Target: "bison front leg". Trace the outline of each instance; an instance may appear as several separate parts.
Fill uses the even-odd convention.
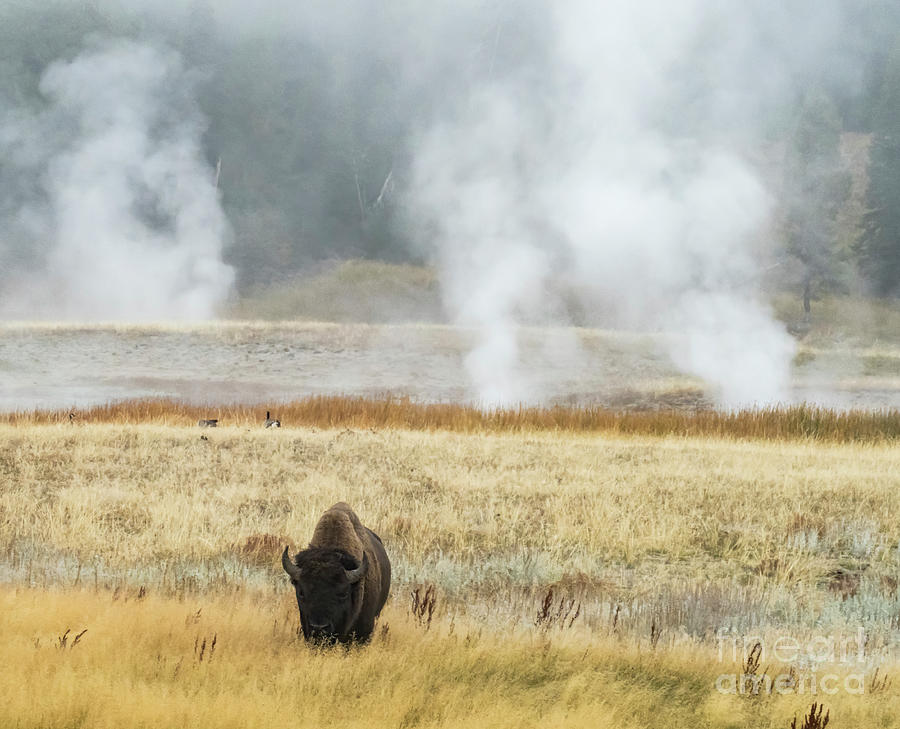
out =
[[[353,635],[355,641],[361,643],[368,643],[374,630],[375,617],[369,618],[361,618],[357,622]]]

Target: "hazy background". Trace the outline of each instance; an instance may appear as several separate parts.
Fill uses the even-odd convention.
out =
[[[571,325],[667,333],[658,345],[678,370],[707,382],[716,401],[727,406],[792,399],[792,367],[811,315],[827,297],[896,297],[900,276],[900,10],[896,3],[858,0],[806,2],[517,0],[442,2],[204,2],[23,2],[0,0],[0,314],[6,319],[154,321],[244,317],[450,322],[468,331],[460,361],[474,396],[487,403],[539,401],[548,393],[546,371],[573,374],[597,364]],[[552,326],[543,342],[522,347],[522,325]],[[780,300],[795,308],[796,316],[776,315]]]

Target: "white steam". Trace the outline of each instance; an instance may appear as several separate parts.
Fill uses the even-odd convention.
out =
[[[474,85],[464,105],[424,131],[415,149],[411,212],[441,269],[447,308],[455,322],[475,328],[477,343],[465,363],[479,399],[493,405],[541,398],[532,390],[518,344],[520,324],[567,322],[554,282],[565,281],[580,293],[582,307],[615,312],[619,322],[646,330],[666,330],[674,364],[710,383],[722,404],[733,406],[776,402],[788,399],[793,341],[749,286],[758,274],[774,205],[762,176],[745,153],[760,148],[766,111],[776,108],[798,71],[815,58],[834,23],[826,2],[814,18],[789,19],[774,11],[771,15],[709,0],[672,3],[667,0],[570,0],[550,5],[546,31],[552,38],[549,61],[539,74],[516,79],[488,79]],[[768,33],[767,23],[805,31],[800,35]]]
[[[201,154],[202,119],[192,98],[189,81],[176,54],[143,44],[119,41],[96,45],[69,62],[56,62],[43,73],[40,88],[47,105],[38,113],[17,109],[0,118],[0,157],[15,168],[18,179],[28,181],[1,200],[6,234],[28,238],[37,254],[0,295],[0,314],[20,318],[127,319],[208,319],[229,293],[234,271],[220,259],[228,227],[218,199],[213,173]]]

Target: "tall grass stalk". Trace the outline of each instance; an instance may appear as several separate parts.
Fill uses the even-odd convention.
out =
[[[135,399],[82,409],[24,411],[0,414],[0,423],[18,425],[95,423],[189,425],[206,418],[217,418],[220,425],[249,426],[262,425],[267,407],[272,409],[283,425],[326,428],[444,430],[467,433],[553,431],[568,433],[609,433],[613,434],[783,440],[816,440],[832,442],[892,442],[900,438],[900,410],[835,410],[809,405],[789,405],[730,411],[711,410],[634,412],[595,407],[540,407],[482,408],[473,405],[415,402],[407,398],[376,398],[348,396],[317,396],[266,407],[246,405],[196,405],[164,399]]]

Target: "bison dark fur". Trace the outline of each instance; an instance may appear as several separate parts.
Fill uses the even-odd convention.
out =
[[[309,548],[299,552],[291,560],[286,546],[281,561],[295,588],[304,638],[309,641],[367,641],[373,632],[375,621],[388,596],[391,577],[391,566],[381,540],[374,532],[362,525],[353,510],[346,503],[338,503],[325,512],[317,523]]]

